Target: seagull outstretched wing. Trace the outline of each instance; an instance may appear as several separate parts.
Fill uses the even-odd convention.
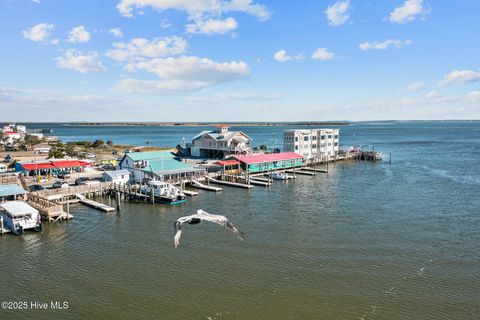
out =
[[[193,215],[182,217],[177,220],[174,225],[174,241],[175,247],[178,247],[181,236],[182,230],[182,225],[186,223],[191,224],[197,224],[202,221],[206,221],[218,224],[225,227],[238,236],[242,241],[244,238],[244,234],[240,231],[230,222],[228,220],[225,216],[210,214],[202,210],[197,210],[197,213]]]

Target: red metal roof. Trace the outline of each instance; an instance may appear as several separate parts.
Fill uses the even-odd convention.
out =
[[[294,152],[284,152],[282,153],[265,154],[243,155],[234,156],[232,157],[244,163],[249,164],[262,163],[279,161],[288,160],[303,159],[302,156]]]
[[[28,171],[32,170],[49,169],[69,168],[76,167],[86,166],[90,165],[90,163],[85,161],[77,160],[62,160],[60,161],[48,161],[24,163],[21,164],[24,169]]]
[[[26,163],[22,164],[22,166],[25,170],[29,171],[32,170],[51,169],[55,169],[55,167],[49,162],[41,162],[39,163]]]
[[[235,160],[221,160],[223,161],[218,161],[213,164],[217,164],[223,166],[232,166],[239,165],[240,163],[239,161]]]

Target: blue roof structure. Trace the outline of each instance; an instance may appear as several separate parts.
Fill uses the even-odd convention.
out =
[[[0,185],[0,197],[12,196],[17,195],[25,194],[28,192],[16,184],[8,184],[6,185]]]

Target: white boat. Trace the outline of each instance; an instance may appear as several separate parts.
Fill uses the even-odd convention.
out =
[[[153,188],[154,199],[155,197],[155,202],[171,204],[175,204],[180,203],[185,201],[185,195],[181,189],[168,182],[157,181],[148,181],[148,185],[140,187],[140,192],[147,195],[150,195]]]
[[[272,179],[275,180],[288,180],[288,175],[286,173],[282,172],[273,172],[272,175]]]
[[[0,204],[3,210],[3,214],[4,226],[12,232],[17,235],[23,234],[25,230],[32,229],[38,232],[42,230],[41,219],[39,211],[24,202],[18,201],[13,201]]]

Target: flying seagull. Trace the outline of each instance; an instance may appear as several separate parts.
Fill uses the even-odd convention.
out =
[[[178,246],[182,231],[181,229],[182,225],[186,223],[191,224],[198,224],[202,221],[206,221],[211,222],[218,224],[227,228],[235,234],[243,241],[244,234],[237,229],[225,216],[210,214],[202,210],[197,210],[197,213],[193,215],[182,217],[177,220],[174,225],[174,239],[175,247]]]

